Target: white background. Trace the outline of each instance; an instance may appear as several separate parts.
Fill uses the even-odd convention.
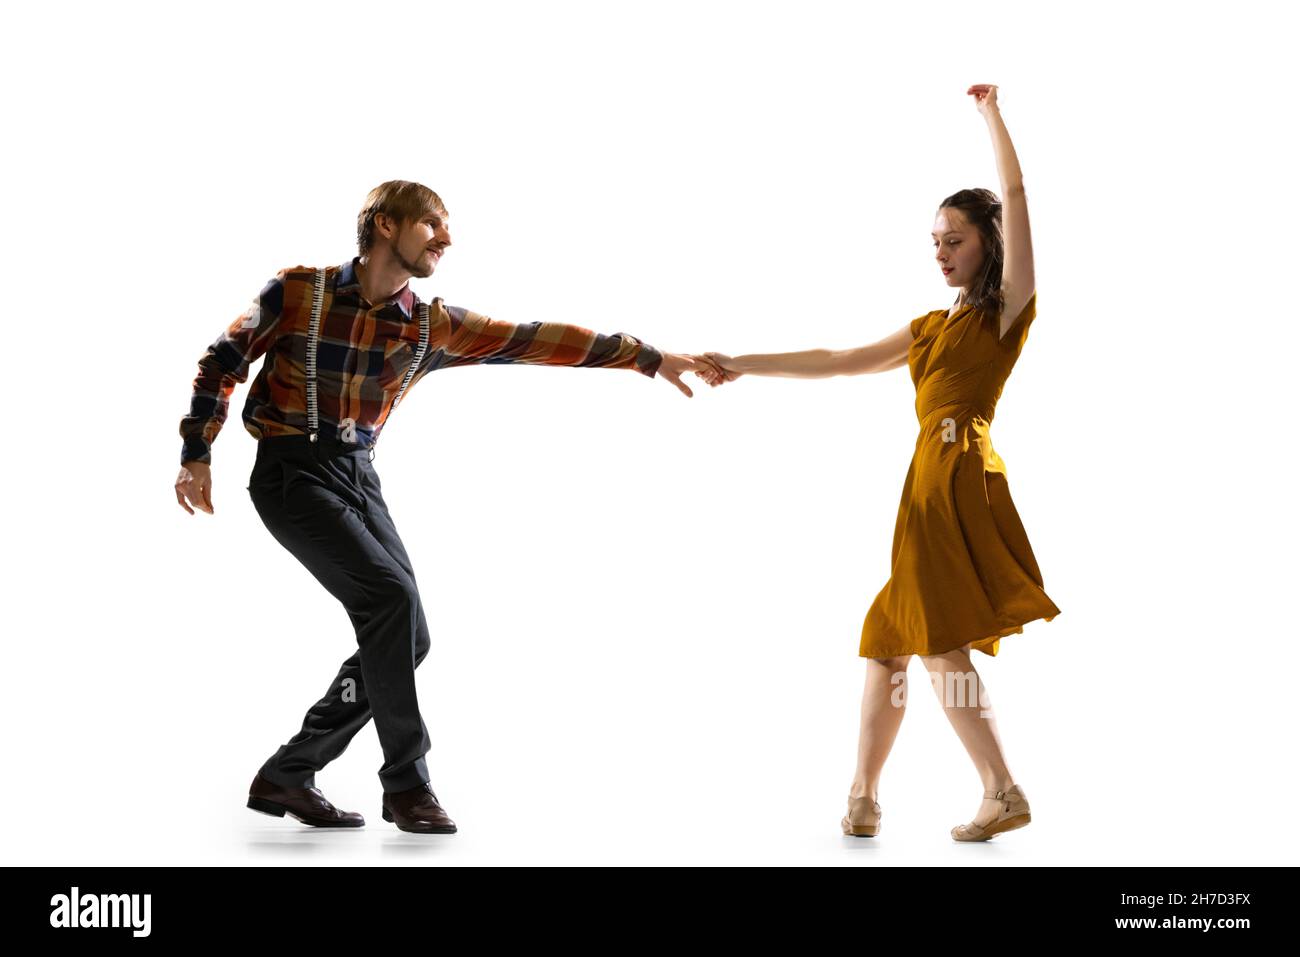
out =
[[[1295,861],[1294,407],[1296,224],[1294,93],[1282,4],[929,4],[906,7],[843,3],[314,3],[21,5],[8,14],[5,48],[4,254],[8,336],[5,388],[7,543],[2,817],[10,823],[4,857],[13,864],[311,863],[1276,864]],[[256,446],[241,424],[245,385],[214,448],[215,515],[188,515],[174,500],[182,418],[199,355],[280,267],[340,264],[355,254],[355,216],[370,188],[393,177],[429,184],[448,203],[454,246],[419,293],[515,322],[546,320],[635,334],[668,351],[756,352],[864,345],[951,301],[929,239],[939,201],[962,187],[1000,188],[988,130],[966,88],[994,82],[1028,188],[1039,310],[992,431],[1059,617],[1005,639],[997,659],[977,654],[1014,775],[1034,803],[1034,825],[984,845],[955,845],[947,831],[978,810],[982,785],[913,659],[911,704],[879,789],[885,827],[874,842],[842,838],[865,661],[856,655],[862,617],[888,576],[891,533],[917,427],[908,372],[812,381],[753,377],[685,399],[670,384],[624,371],[495,366],[451,370],[423,379],[391,421],[374,462],[416,570],[435,644],[418,675],[434,787],[461,833],[433,838],[404,834],[379,819],[381,754],[371,723],[316,781],[335,804],[367,815],[361,832],[319,831],[245,810],[246,787],[262,761],[290,736],[356,644],[345,612],[262,526],[244,491]]]

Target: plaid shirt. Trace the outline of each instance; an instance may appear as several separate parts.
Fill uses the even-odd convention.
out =
[[[266,359],[249,392],[243,411],[244,427],[257,438],[308,432],[305,361],[315,270],[302,265],[279,271],[241,315],[207,349],[198,364],[189,413],[179,423],[183,442],[181,461],[210,462],[211,446],[225,421],[233,388],[246,380],[252,363],[265,353]],[[350,427],[359,446],[371,446],[413,359],[419,340],[419,299],[407,284],[386,302],[373,306],[362,297],[355,256],[349,263],[327,268],[317,344],[318,423],[322,434],[338,436]],[[601,335],[577,326],[545,322],[517,325],[444,304],[439,296],[429,305],[429,345],[403,396],[429,371],[458,365],[519,363],[629,369],[654,377],[664,356],[659,351],[628,334]]]

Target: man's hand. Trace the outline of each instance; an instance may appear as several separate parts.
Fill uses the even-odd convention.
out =
[[[733,381],[742,375],[731,356],[715,352],[708,352],[701,355],[692,356],[692,358],[703,364],[712,371],[708,374],[700,373],[710,386],[714,386]]]
[[[211,499],[211,478],[209,464],[197,461],[188,461],[183,463],[175,485],[177,501],[190,515],[194,514],[194,510],[187,504],[187,500],[199,509],[214,515]]]
[[[723,375],[721,370],[703,356],[692,356],[681,354],[665,353],[657,374],[671,382],[688,397],[692,397],[693,393],[681,379],[681,375],[688,372],[694,372],[707,381],[712,377]]]

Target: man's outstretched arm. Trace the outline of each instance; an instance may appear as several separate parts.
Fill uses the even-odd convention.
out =
[[[699,363],[686,356],[663,352],[633,336],[622,332],[606,335],[575,325],[549,322],[516,324],[494,319],[459,307],[445,306],[451,321],[440,367],[478,363],[485,364],[521,363],[634,370],[648,377],[658,374],[672,382],[688,396],[692,393],[679,379],[682,372],[695,370]]]

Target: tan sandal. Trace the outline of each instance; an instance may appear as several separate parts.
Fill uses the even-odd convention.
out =
[[[842,820],[842,829],[845,836],[872,837],[879,833],[882,814],[880,804],[866,797],[849,797],[849,806],[848,813]]]
[[[1003,802],[996,819],[985,825],[971,823],[955,826],[950,832],[953,839],[960,842],[986,841],[997,834],[1022,827],[1030,823],[1031,818],[1029,802],[1018,784],[1002,790],[985,790],[983,797]]]

